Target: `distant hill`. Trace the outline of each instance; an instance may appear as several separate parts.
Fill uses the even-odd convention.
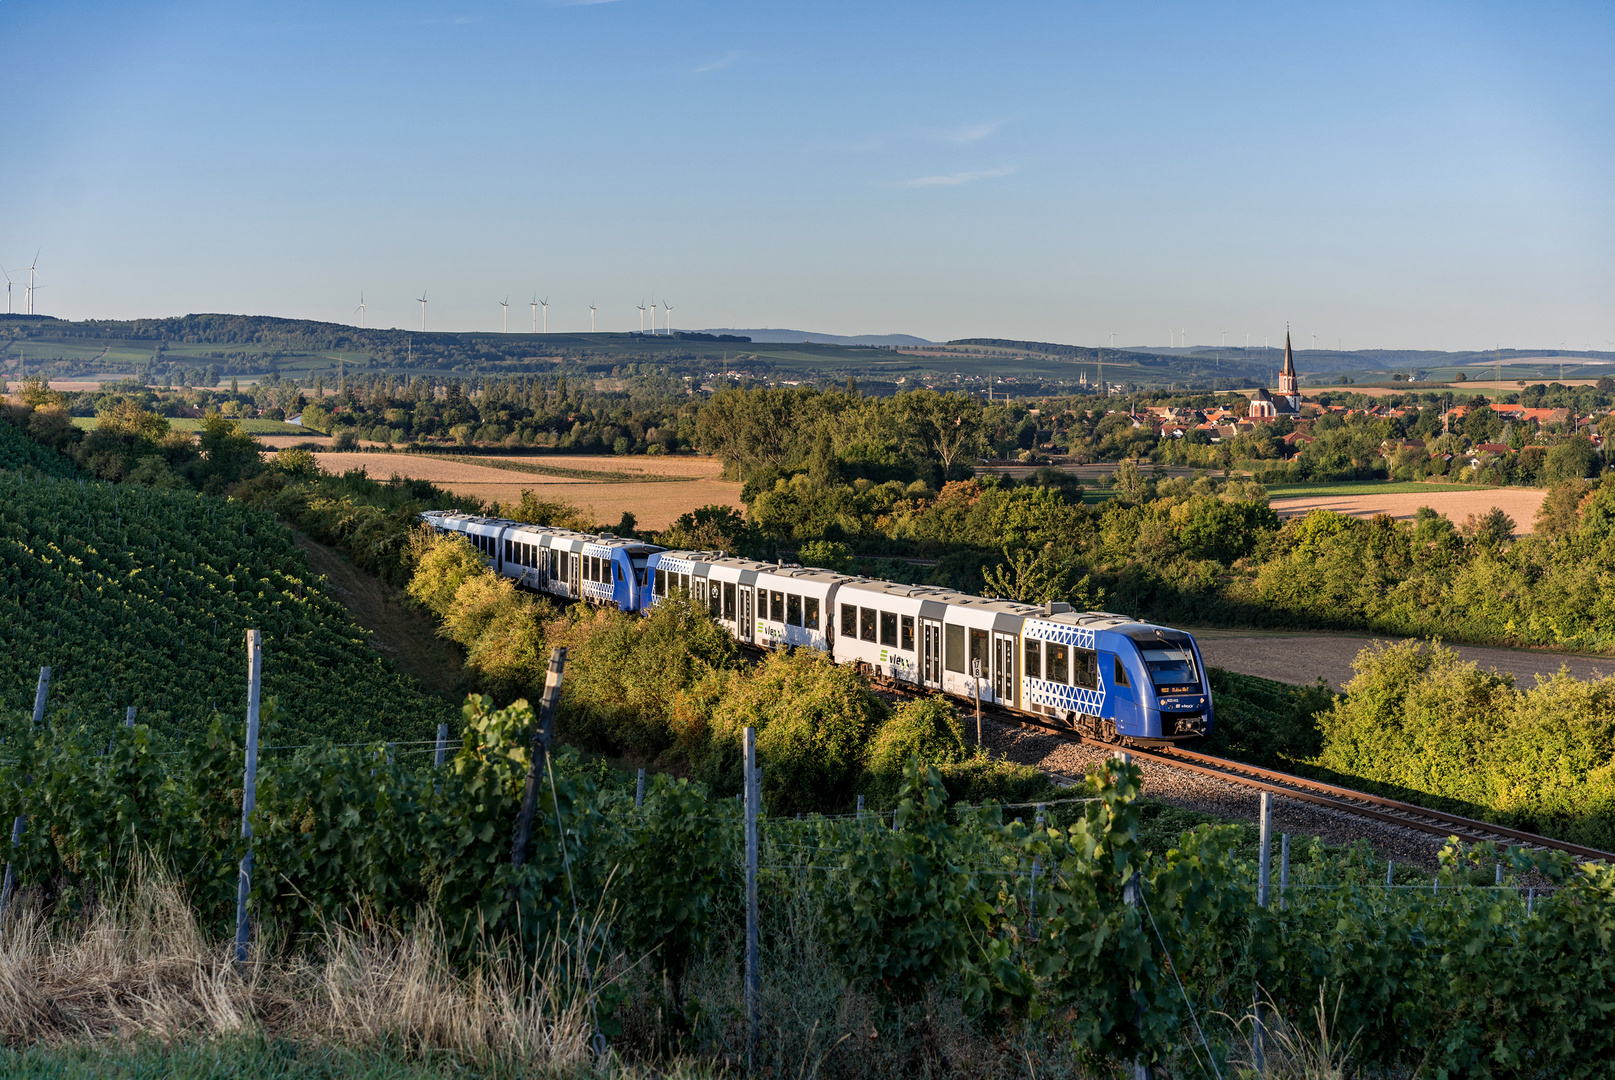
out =
[[[829,344],[855,346],[901,346],[934,344],[929,340],[905,334],[865,335],[838,335],[786,329],[725,329],[704,329],[707,334],[745,336],[758,343],[802,343]]]

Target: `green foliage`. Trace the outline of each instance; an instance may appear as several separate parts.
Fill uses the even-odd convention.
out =
[[[763,803],[775,815],[851,806],[862,773],[865,750],[885,711],[856,672],[815,651],[799,650],[793,654],[775,652],[750,671],[731,673],[728,687],[710,711],[708,744],[696,754],[698,774],[719,790],[739,790],[740,751],[744,727],[757,729],[757,754],[763,770]]]
[[[71,460],[26,435],[0,417],[0,469],[21,472],[36,472],[46,475],[65,479],[76,478],[80,472]]]
[[[1313,758],[1320,751],[1323,739],[1317,716],[1332,705],[1336,696],[1322,680],[1307,686],[1296,686],[1210,667],[1208,675],[1213,695],[1216,726],[1203,748],[1207,751],[1277,768],[1290,769]]]
[[[85,724],[103,740],[121,724],[126,706],[137,706],[140,719],[168,735],[202,731],[216,710],[240,716],[243,689],[240,646],[249,627],[264,635],[264,694],[278,699],[285,713],[281,735],[292,742],[318,737],[341,739],[402,738],[432,732],[444,709],[391,669],[310,571],[287,532],[266,515],[239,503],[183,492],[53,479],[26,480],[14,473],[0,473],[0,691],[0,728],[17,738],[27,727],[39,665],[54,668],[47,722],[66,731]]]
[[[622,808],[616,818],[609,863],[612,867],[611,892],[617,899],[616,929],[624,946],[634,958],[650,955],[666,974],[673,988],[675,1011],[682,1019],[686,1011],[680,989],[687,966],[710,941],[725,894],[736,889],[736,851],[742,830],[741,814],[730,800],[708,801],[701,787],[658,773],[648,787],[642,807]]]
[[[661,600],[646,616],[627,614],[613,608],[574,607],[567,617],[548,624],[549,644],[568,646],[568,672],[564,692],[561,731],[582,745],[650,760],[674,746],[678,729],[675,713],[690,688],[739,667],[740,653],[732,637],[684,597]]]
[[[954,704],[940,694],[909,701],[897,706],[882,723],[868,747],[867,760],[869,770],[876,775],[900,775],[910,757],[916,755],[927,765],[940,766],[964,761],[969,755],[964,743],[963,727]]]
[[[1323,740],[1315,761],[1321,768],[1400,796],[1410,793],[1436,806],[1605,849],[1615,846],[1615,779],[1608,764],[1615,755],[1615,678],[1580,681],[1563,672],[1529,690],[1516,687],[1511,677],[1482,670],[1440,645],[1377,643],[1357,657],[1357,675],[1331,709],[1319,715]]]

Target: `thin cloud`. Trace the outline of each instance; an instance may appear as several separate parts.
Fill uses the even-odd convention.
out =
[[[951,142],[963,144],[976,141],[991,135],[1003,126],[1003,121],[994,121],[986,123],[962,125],[943,134],[943,138]]]
[[[729,51],[719,58],[692,70],[695,75],[723,69],[730,67],[739,59],[741,54],[735,51]]]
[[[888,186],[906,189],[957,186],[981,180],[1007,176],[1016,171],[1012,165],[986,170],[961,172],[921,177],[892,183]]]

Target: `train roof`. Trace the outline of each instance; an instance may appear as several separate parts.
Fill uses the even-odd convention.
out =
[[[663,556],[695,563],[699,563],[779,577],[828,582],[845,582],[859,579],[829,569],[803,566],[798,564],[773,563],[736,556],[731,556],[721,552],[698,552],[675,550],[662,551]]]
[[[421,517],[472,525],[503,527],[537,532],[553,536],[577,539],[600,546],[621,546],[626,548],[630,554],[648,554],[663,550],[659,546],[635,539],[621,538],[609,533],[589,533],[568,529],[453,511],[434,511],[423,511]]]
[[[1043,614],[1044,609],[1038,606],[1005,599],[980,597],[936,586],[900,584],[877,579],[859,577],[849,580],[846,587],[853,588],[861,592],[882,594],[897,597],[927,600],[948,605],[1025,617],[1035,617]]]

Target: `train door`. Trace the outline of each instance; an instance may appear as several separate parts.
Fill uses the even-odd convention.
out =
[[[1109,676],[1106,697],[1106,709],[1119,735],[1144,735],[1140,705],[1140,696],[1121,657],[1100,652],[1099,659],[1102,674]]]
[[[570,586],[572,598],[582,598],[582,555],[578,553],[569,553]]]
[[[755,626],[752,607],[753,595],[753,589],[741,585],[739,589],[739,606],[736,627],[739,637],[742,641],[751,642],[754,636]]]
[[[922,679],[925,685],[931,687],[940,687],[942,679],[942,627],[940,622],[921,618],[921,657],[920,670]]]
[[[1017,706],[1017,695],[1018,681],[1016,677],[1017,637],[995,632],[993,646],[993,696],[997,703],[1013,707]]]

